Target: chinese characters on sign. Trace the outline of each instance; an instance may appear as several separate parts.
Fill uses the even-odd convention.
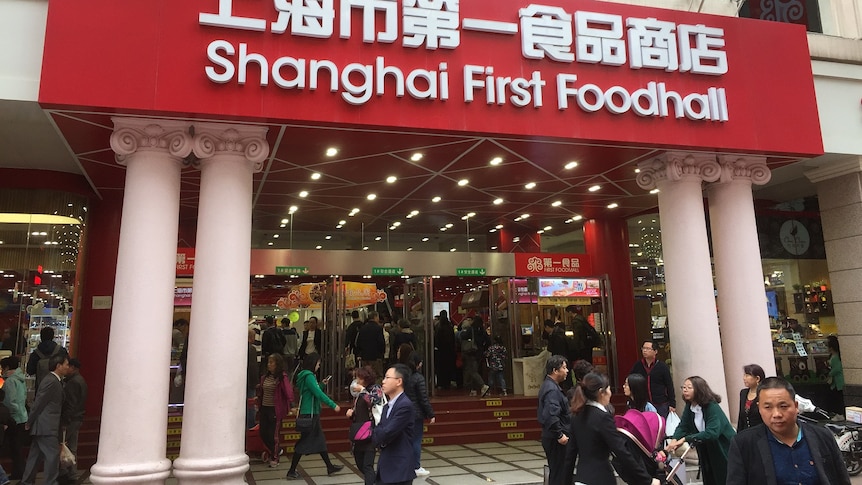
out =
[[[515,253],[516,275],[529,277],[540,276],[590,276],[592,269],[588,255],[569,254],[525,253]]]
[[[651,17],[641,18],[591,11],[570,11],[558,6],[531,4],[512,13],[512,22],[462,17],[458,0],[331,0],[273,0],[272,10],[255,18],[234,15],[233,0],[218,0],[217,12],[199,12],[198,23],[203,26],[264,32],[330,41],[360,37],[364,43],[396,44],[408,49],[457,50],[466,31],[519,37],[522,58],[562,64],[599,64],[616,68],[627,64],[630,70],[652,70],[718,77],[729,72],[723,29],[699,24],[680,24]],[[383,56],[377,56],[373,64],[350,63],[341,67],[331,60],[284,56],[273,59],[251,49],[247,43],[216,39],[208,44],[206,74],[211,82],[246,84],[249,65],[260,72],[259,86],[267,86],[271,81],[284,90],[314,90],[327,88],[355,106],[386,94],[386,82],[395,82],[395,97],[408,96],[418,100],[444,101],[450,99],[449,63],[440,61],[434,69],[404,69],[387,63]],[[682,93],[668,88],[664,82],[653,82],[632,91],[621,86],[600,87],[589,83],[578,85],[577,74],[558,72],[552,82],[538,69],[523,78],[496,73],[493,66],[465,64],[462,68],[464,102],[469,103],[484,95],[486,104],[543,107],[543,94],[548,84],[556,87],[557,109],[567,110],[571,99],[584,111],[593,112],[605,109],[614,114],[633,112],[638,116],[669,117],[724,122],[729,120],[725,89],[714,85],[704,92]],[[353,17],[361,18],[361,33],[353,33]]]

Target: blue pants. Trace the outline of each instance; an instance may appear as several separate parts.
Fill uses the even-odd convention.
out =
[[[490,369],[489,372],[489,380],[488,385],[493,389],[497,385],[500,387],[501,391],[506,390],[505,374],[504,370],[498,370]]]
[[[419,469],[421,466],[421,447],[423,438],[424,428],[424,420],[420,418],[414,421],[414,428],[413,445],[415,460],[415,464],[414,469]]]

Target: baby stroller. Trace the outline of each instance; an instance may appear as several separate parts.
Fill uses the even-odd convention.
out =
[[[649,474],[663,483],[675,485],[685,485],[676,474],[678,468],[671,469],[665,461],[665,455],[656,451],[661,450],[665,437],[665,419],[653,412],[641,412],[632,409],[627,411],[624,416],[615,416],[615,423],[619,432],[628,438],[627,446],[633,457],[640,458]],[[681,458],[679,463],[684,462]]]

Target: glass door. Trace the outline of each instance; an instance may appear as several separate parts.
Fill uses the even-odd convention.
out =
[[[433,278],[427,276],[410,278],[406,280],[404,288],[403,309],[403,314],[410,322],[417,339],[417,349],[424,357],[423,374],[426,380],[429,395],[435,395],[436,389],[434,382],[434,333],[433,320],[434,316],[433,305]]]
[[[346,399],[347,395],[346,389],[352,379],[344,365],[344,353],[345,343],[344,332],[347,325],[351,322],[350,313],[346,309],[346,301],[345,288],[342,276],[334,276],[328,282],[322,304],[324,349],[322,357],[320,378],[332,375],[332,379],[326,390],[335,400]]]

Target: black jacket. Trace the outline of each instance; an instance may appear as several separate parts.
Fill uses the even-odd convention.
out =
[[[570,418],[569,403],[559,384],[550,377],[546,376],[539,390],[537,416],[539,422],[542,426],[542,438],[550,438],[557,440],[564,434],[569,436]]]
[[[307,341],[309,330],[302,331],[300,346],[298,352],[300,358],[304,358],[307,353]],[[316,353],[320,354],[321,356],[324,355],[323,352],[321,340],[321,335],[322,333],[320,329],[311,331],[314,332],[313,341],[316,349]]]
[[[355,344],[357,335],[359,330],[364,323],[360,320],[353,320],[350,324],[346,329],[345,334],[345,348],[350,352],[354,351]]]
[[[384,358],[385,350],[385,339],[382,326],[373,320],[369,320],[359,329],[356,341],[355,355],[364,361],[372,361]]]
[[[749,389],[744,387],[740,392],[739,410],[737,428],[736,427],[737,432],[741,432],[742,430],[762,424],[762,419],[759,412],[759,395],[756,394],[754,399],[748,411],[745,410],[745,406]]]
[[[735,436],[729,451],[727,483],[734,485],[777,485],[773,461],[767,435],[770,431],[762,424],[743,431]],[[822,427],[801,422],[799,422],[820,476],[820,483],[824,485],[850,485],[850,480],[841,453],[831,432]]]
[[[435,416],[427,394],[427,388],[425,379],[421,372],[413,371],[408,380],[404,385],[404,392],[414,405],[417,419],[430,419]]]
[[[648,372],[643,359],[639,359],[634,365],[630,373],[631,374],[637,373],[647,378],[649,394],[649,401],[657,407],[662,404],[667,403],[672,407],[676,408],[675,399],[675,392],[669,368],[665,363],[657,359],[652,367],[652,371]]]
[[[652,479],[640,460],[635,458],[629,451],[627,445],[628,439],[617,430],[612,414],[587,404],[580,413],[572,417],[570,439],[567,448],[566,463],[577,463],[577,481],[592,485],[617,485],[609,457],[614,456],[614,467],[626,484],[649,485]]]

